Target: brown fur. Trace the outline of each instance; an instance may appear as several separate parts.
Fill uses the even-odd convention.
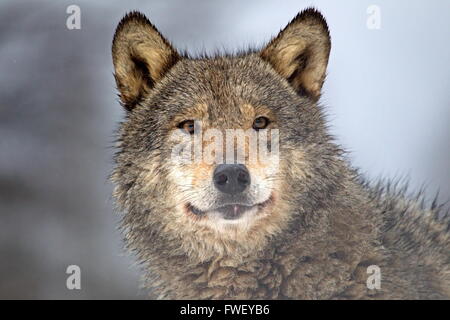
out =
[[[327,25],[321,14],[309,8],[300,14],[263,50],[236,55],[194,58],[178,54],[145,17],[138,13],[128,14],[119,25],[113,43],[113,56],[116,80],[122,102],[128,111],[126,121],[121,124],[116,165],[112,178],[116,186],[114,193],[119,209],[124,212],[122,224],[128,248],[134,252],[145,269],[145,285],[155,298],[230,299],[291,299],[450,298],[450,242],[447,222],[436,219],[437,208],[425,210],[395,191],[366,184],[345,160],[343,152],[327,133],[325,119],[317,102],[324,79],[330,48],[330,40]],[[248,166],[252,176],[261,177],[260,183],[270,189],[271,196],[258,210],[258,215],[244,223],[220,227],[210,217],[193,214],[187,205],[193,198],[202,203],[215,201],[208,190],[214,165],[202,163],[181,165],[169,160],[173,145],[167,137],[177,124],[186,119],[201,119],[206,127],[223,131],[229,128],[250,129],[255,117],[262,115],[271,119],[270,129],[280,129],[280,159],[278,171],[270,174],[269,166],[257,163]],[[381,267],[381,290],[369,290],[366,285],[367,269],[371,264]]]

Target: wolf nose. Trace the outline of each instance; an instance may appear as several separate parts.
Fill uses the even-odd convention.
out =
[[[229,194],[234,195],[243,192],[247,187],[250,183],[250,176],[248,170],[245,165],[239,164],[222,164],[217,166],[214,172],[213,179],[215,187],[220,191]]]

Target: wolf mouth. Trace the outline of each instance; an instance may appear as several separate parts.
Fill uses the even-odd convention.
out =
[[[187,209],[192,213],[197,216],[205,216],[209,212],[219,212],[225,220],[234,220],[240,218],[244,213],[253,209],[257,209],[258,211],[264,208],[273,201],[273,197],[271,195],[266,201],[252,205],[236,204],[229,204],[218,207],[211,209],[205,210],[201,210],[191,204],[191,203],[187,204]]]

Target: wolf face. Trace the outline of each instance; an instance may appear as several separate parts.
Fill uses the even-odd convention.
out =
[[[263,49],[232,55],[194,58],[178,53],[142,14],[135,12],[124,17],[117,28],[112,47],[115,76],[122,104],[127,111],[126,121],[121,125],[113,180],[116,185],[115,196],[121,209],[126,212],[124,223],[131,246],[160,244],[203,260],[217,254],[239,254],[261,249],[269,238],[284,231],[292,219],[304,219],[299,213],[298,202],[302,203],[305,211],[312,200],[316,203],[338,184],[339,176],[335,161],[339,151],[326,133],[324,119],[317,102],[320,96],[330,50],[330,39],[326,23],[320,14],[311,8],[300,14]]]

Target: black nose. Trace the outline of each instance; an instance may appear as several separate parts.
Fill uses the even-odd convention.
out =
[[[240,193],[244,191],[250,183],[250,176],[248,171],[245,165],[239,164],[222,164],[217,166],[214,172],[213,179],[215,187],[220,191],[232,195]]]

